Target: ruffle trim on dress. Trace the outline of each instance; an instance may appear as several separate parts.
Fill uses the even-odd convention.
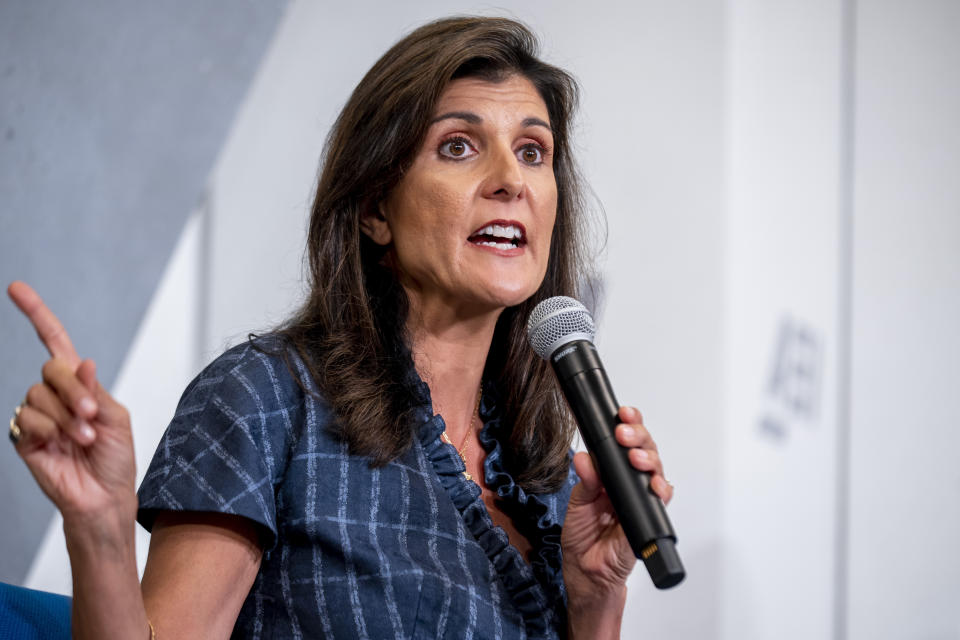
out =
[[[494,524],[482,500],[480,486],[464,477],[465,466],[454,447],[442,441],[441,436],[446,427],[441,416],[432,414],[428,388],[425,395],[427,401],[417,413],[425,422],[420,430],[420,440],[426,456],[430,461],[442,485],[462,517],[467,528],[473,535],[495,568],[514,606],[522,616],[529,638],[557,638],[557,625],[562,622],[537,577],[555,576],[558,570],[551,567],[551,559],[559,569],[559,527],[549,523],[547,505],[534,496],[526,494],[514,483],[512,477],[502,469],[501,448],[491,451],[487,443],[493,436],[488,434],[499,426],[499,420],[493,413],[488,395],[489,384],[484,390],[481,402],[481,413],[486,423],[480,434],[481,441],[488,452],[484,467],[490,488],[508,500],[523,496],[524,503],[537,512],[536,521],[551,525],[541,541],[529,540],[534,548],[540,549],[533,568],[525,562],[518,550],[510,544],[506,532]],[[548,577],[550,584],[556,580]],[[417,389],[423,397],[423,389]],[[419,385],[427,386],[420,380]]]
[[[534,549],[530,564],[539,582],[547,588],[547,593],[558,593],[559,601],[551,603],[555,610],[566,611],[565,591],[561,575],[562,564],[561,525],[551,517],[550,506],[538,495],[527,493],[504,467],[504,455],[503,442],[510,438],[492,402],[485,413],[483,405],[480,410],[486,426],[478,436],[487,454],[483,465],[487,484],[502,502],[506,513],[511,517],[521,533],[527,537]]]

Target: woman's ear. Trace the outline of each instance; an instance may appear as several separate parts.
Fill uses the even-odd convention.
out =
[[[392,233],[388,222],[384,213],[384,205],[382,201],[367,208],[361,216],[360,223],[361,231],[371,239],[375,243],[381,246],[386,246],[390,244],[392,240]]]

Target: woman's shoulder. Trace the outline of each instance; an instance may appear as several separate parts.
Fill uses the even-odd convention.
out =
[[[308,369],[297,351],[283,335],[271,333],[259,336],[251,335],[247,340],[228,349],[207,365],[186,388],[180,402],[177,413],[198,409],[198,404],[206,404],[215,400],[237,408],[255,408],[259,411],[274,411],[283,407],[302,403],[305,394],[319,396]]]
[[[270,334],[262,336],[252,336],[246,341],[228,349],[203,369],[185,389],[158,449],[158,457],[168,461],[188,445],[199,450],[213,443],[238,449],[254,447],[266,458],[284,457],[299,442],[306,431],[317,433],[325,432],[335,417],[327,401],[317,390],[307,366],[290,342],[281,335]]]
[[[283,482],[290,457],[303,448],[305,440],[321,447],[320,437],[304,438],[304,434],[322,435],[333,417],[321,396],[306,392],[312,384],[302,360],[284,338],[272,334],[252,338],[227,350],[210,363],[188,386],[146,472],[139,491],[140,503],[139,520],[149,530],[157,513],[165,510],[222,512],[245,516],[260,524],[267,531],[268,549],[276,540],[276,520],[275,487]]]

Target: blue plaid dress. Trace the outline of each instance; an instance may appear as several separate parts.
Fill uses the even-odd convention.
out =
[[[487,454],[484,469],[486,482],[533,548],[529,565],[509,542],[505,531],[492,523],[477,486],[462,475],[464,465],[453,446],[442,442],[443,418],[433,414],[428,387],[414,373],[410,380],[422,402],[417,411],[417,435],[413,447],[394,462],[373,470],[367,458],[350,455],[345,445],[327,428],[335,419],[326,401],[302,391],[282,359],[246,343],[233,348],[214,361],[187,388],[140,487],[138,521],[149,530],[159,510],[210,511],[241,515],[255,521],[264,532],[264,551],[259,572],[235,624],[234,638],[468,638],[477,639],[552,638],[565,636],[565,594],[561,572],[560,532],[570,492],[577,479],[571,467],[567,482],[556,494],[531,495],[518,486],[504,466],[502,443],[510,433],[500,421],[493,387],[486,384],[479,409],[485,424],[479,436]],[[278,338],[258,338],[267,352],[283,348]],[[301,360],[293,358],[301,380],[312,384]]]

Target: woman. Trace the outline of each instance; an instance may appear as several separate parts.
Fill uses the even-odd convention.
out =
[[[299,314],[276,333],[237,346],[216,360],[189,385],[137,496],[128,414],[96,381],[94,364],[77,356],[60,324],[28,286],[14,282],[8,293],[30,319],[53,356],[11,423],[11,438],[41,486],[62,512],[74,578],[74,629],[77,637],[413,637],[618,637],[628,575],[635,561],[587,455],[569,456],[572,426],[547,365],[525,344],[523,322],[537,301],[552,295],[576,295],[576,277],[583,271],[581,207],[568,136],[576,89],[569,75],[536,59],[534,38],[523,26],[505,19],[455,18],[428,24],[405,37],[377,62],[353,93],[330,134],[310,224],[311,293]],[[617,438],[637,468],[653,473],[653,487],[665,502],[672,496],[654,446],[636,409],[621,408]],[[143,583],[138,585],[133,547],[135,518],[153,531]]]

